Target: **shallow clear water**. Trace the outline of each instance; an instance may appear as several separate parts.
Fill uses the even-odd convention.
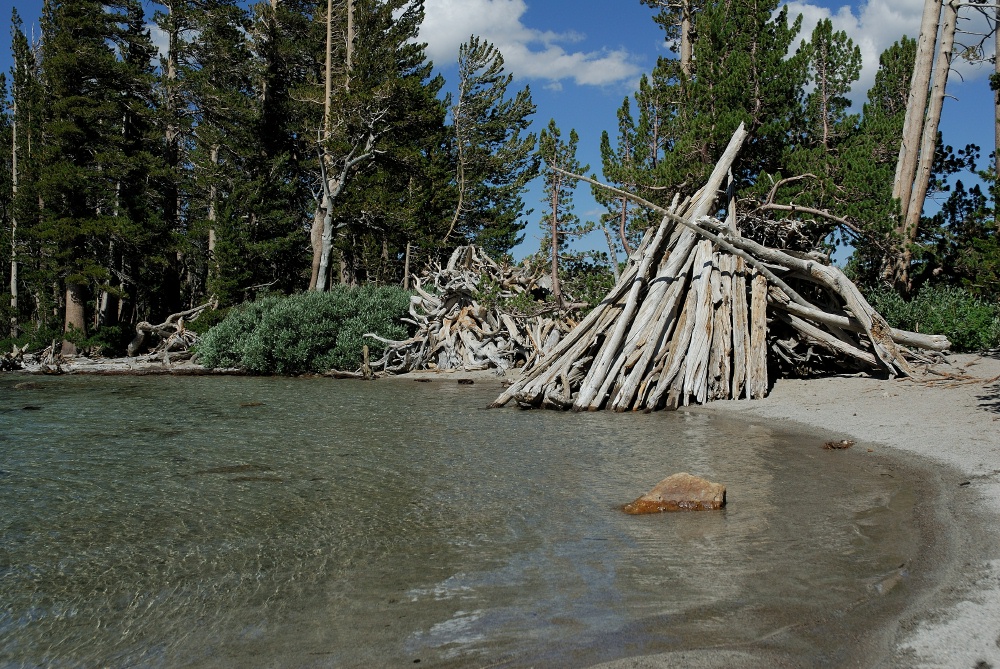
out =
[[[387,380],[371,383],[307,379],[216,377],[37,377],[38,390],[13,390],[23,376],[0,379],[0,666],[108,667],[245,666],[312,667],[426,665],[435,666],[570,666],[645,653],[753,642],[780,630],[791,651],[805,657],[828,654],[812,633],[790,634],[880,598],[884,582],[916,551],[915,491],[861,449],[833,452],[820,448],[824,438],[700,414],[615,415],[481,409],[501,390],[497,381],[461,387],[452,381]],[[730,504],[725,511],[627,516],[619,508],[678,470],[727,484]]]

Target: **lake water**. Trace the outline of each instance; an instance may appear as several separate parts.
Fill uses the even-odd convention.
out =
[[[830,629],[847,627],[859,606],[870,614],[910,583],[909,568],[920,548],[914,483],[860,446],[848,451],[823,451],[821,442],[841,435],[807,435],[701,413],[611,414],[482,409],[501,391],[499,382],[384,380],[370,383],[321,379],[214,377],[6,377],[0,386],[0,667],[238,667],[529,666],[574,666],[642,654],[705,648],[768,647],[816,665],[838,663],[844,651],[829,640]],[[727,484],[730,504],[724,511],[627,516],[619,508],[678,470]],[[38,382],[36,390],[14,390],[15,382]]]

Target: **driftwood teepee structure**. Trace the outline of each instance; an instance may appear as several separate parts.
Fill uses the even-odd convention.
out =
[[[661,223],[648,231],[611,293],[551,351],[524,368],[520,376],[491,406],[502,406],[513,399],[522,405],[581,410],[654,410],[716,399],[758,398],[767,394],[769,349],[790,364],[805,364],[818,355],[865,369],[878,370],[891,376],[911,374],[903,346],[940,350],[948,348],[948,339],[895,330],[868,304],[855,285],[822,254],[774,249],[740,236],[734,218],[727,224],[709,217],[725,177],[746,135],[741,125],[703,188],[693,197],[665,209],[646,203],[663,215]]]

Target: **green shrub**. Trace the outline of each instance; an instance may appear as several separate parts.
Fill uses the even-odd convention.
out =
[[[873,307],[883,315],[892,327],[931,334],[942,334],[948,336],[954,351],[976,351],[1000,346],[1000,306],[985,301],[958,287],[943,285],[925,286],[908,302],[888,288],[880,288],[866,291],[866,296]]]
[[[410,293],[395,287],[372,287],[350,288],[337,286],[325,293],[310,292],[286,297],[268,297],[231,309],[223,321],[209,330],[196,348],[200,361],[207,367],[236,367],[257,374],[289,374],[326,371],[330,369],[353,370],[361,366],[363,345],[367,343],[374,359],[385,348],[376,340],[363,338],[364,333],[372,332],[390,339],[401,339],[407,337],[407,330],[398,320],[407,313]]]

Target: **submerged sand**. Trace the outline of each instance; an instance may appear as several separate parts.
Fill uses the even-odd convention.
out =
[[[929,372],[910,379],[884,380],[861,375],[777,381],[767,399],[752,401],[725,401],[683,410],[744,416],[757,421],[795,423],[809,431],[856,441],[854,448],[902,462],[928,474],[923,484],[934,498],[925,501],[926,547],[922,576],[898,589],[906,601],[889,620],[880,614],[870,616],[871,638],[831,639],[832,647],[841,646],[844,652],[818,660],[817,666],[849,666],[903,668],[1000,669],[1000,352],[981,355],[953,355]],[[717,648],[626,658],[600,665],[606,669],[680,667],[755,667],[796,666],[797,660],[768,651],[766,639],[757,648]],[[457,373],[421,372],[405,377],[441,380],[453,377],[484,381],[497,378],[493,372]],[[869,616],[862,609],[848,615]]]
[[[872,620],[872,625],[887,628],[873,640],[842,639],[845,648],[858,641],[863,647],[860,662],[857,652],[846,652],[847,665],[824,662],[824,666],[863,666],[901,668],[937,668],[1000,669],[1000,351],[981,355],[954,355],[932,372],[912,379],[881,380],[863,376],[841,376],[803,380],[783,379],[776,382],[767,399],[724,401],[684,410],[739,415],[763,421],[793,422],[839,439],[854,439],[856,448],[903,460],[932,473],[942,493],[934,499],[928,519],[935,563],[927,568],[930,577],[918,585],[895,621]],[[607,667],[737,667],[792,666],[767,653],[720,648],[628,658],[601,665]],[[500,380],[494,371],[473,372],[415,372],[400,377],[415,380],[467,380],[487,382]],[[71,372],[95,373],[82,364]],[[152,373],[132,366],[123,373]]]

